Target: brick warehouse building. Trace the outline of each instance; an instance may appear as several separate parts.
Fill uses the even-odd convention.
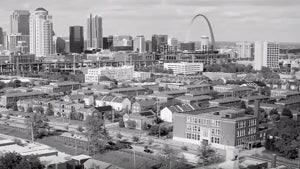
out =
[[[179,113],[174,113],[173,117],[174,129],[173,136],[173,140],[200,145],[202,143],[209,144],[213,147],[223,149],[241,147],[250,147],[257,142],[258,138],[258,120],[257,115],[259,112],[255,110],[255,115],[246,115],[243,109],[230,108],[218,107],[210,107],[205,109],[195,110]]]

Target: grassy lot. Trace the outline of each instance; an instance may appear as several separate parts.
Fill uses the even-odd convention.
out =
[[[109,163],[122,167],[126,169],[132,169],[133,167],[133,158],[134,156],[132,151],[130,150],[122,150],[118,151],[110,151],[102,154],[98,154],[94,156],[94,159],[100,160]],[[36,141],[54,148],[55,148],[60,151],[72,155],[84,154],[88,154],[89,153],[81,149],[77,149],[77,153],[75,147],[66,145],[62,142],[57,140],[55,136],[51,136],[40,139]],[[148,169],[152,166],[156,164],[157,164],[157,159],[154,157],[150,155],[137,152],[136,153],[136,169]],[[16,129],[6,126],[0,125],[0,131],[3,135],[4,134],[25,139],[29,140],[31,139],[29,134],[25,132],[21,132]]]
[[[132,151],[128,150],[123,150],[125,151],[112,151],[102,154],[96,155],[94,158],[98,160],[104,161],[109,163],[114,164],[120,167],[127,169],[133,169],[134,161],[134,155]],[[136,169],[149,169],[150,167],[158,163],[157,162],[156,159],[155,159],[151,156],[139,153],[136,153]]]

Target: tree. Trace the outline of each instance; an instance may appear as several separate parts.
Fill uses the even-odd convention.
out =
[[[27,109],[27,113],[32,113],[33,112],[33,108],[32,107],[28,107]]]
[[[136,127],[136,122],[133,120],[127,120],[126,123],[128,128],[133,129],[137,128]]]
[[[0,159],[0,168],[3,169],[44,169],[45,167],[40,161],[38,157],[36,156],[28,155],[30,156],[22,156],[19,154],[15,152],[11,152],[4,154]]]
[[[119,127],[122,128],[126,127],[125,126],[125,124],[123,120],[123,119],[120,119],[119,123]]]
[[[254,115],[254,111],[253,108],[249,107],[247,109],[246,107],[245,114],[251,115]]]
[[[278,113],[277,109],[272,109],[269,113],[270,117],[271,116],[275,114],[279,114]]]
[[[81,125],[77,127],[77,131],[79,132],[83,132],[84,130],[82,126]]]
[[[16,103],[14,103],[12,107],[13,111],[18,111],[18,108]]]
[[[27,118],[27,124],[30,135],[32,130],[32,132],[34,137],[34,139],[41,138],[48,135],[48,132],[50,128],[47,122],[49,121],[46,117],[40,114],[38,114],[34,113],[28,120]]]
[[[153,139],[149,138],[148,141],[148,145],[152,145],[154,141]]]
[[[42,114],[44,114],[44,110],[43,107],[39,106],[37,108],[36,106],[33,110],[37,113]]]
[[[132,137],[132,141],[136,143],[138,143],[140,141],[140,137],[135,135],[133,136]]]
[[[119,140],[121,140],[123,136],[121,133],[117,133],[116,136]]]
[[[145,122],[144,122],[141,127],[142,130],[148,130],[148,124]]]
[[[101,116],[99,115],[92,114],[91,117],[89,114],[86,118],[85,122],[86,132],[88,140],[88,145],[90,149],[89,150],[90,153],[97,153],[102,152],[105,150],[105,146],[107,143],[109,139],[109,135],[106,129],[105,130],[104,122]]]
[[[281,120],[280,119],[280,115],[278,114],[272,114],[270,117],[271,121],[274,122]]]
[[[281,115],[289,118],[293,118],[293,115],[289,108],[285,107],[282,111]]]
[[[241,101],[240,106],[241,109],[246,109],[247,108],[245,102],[243,101]]]
[[[210,147],[209,145],[202,143],[201,147],[198,148],[197,153],[197,157],[199,158],[198,163],[198,165],[202,166],[206,166],[218,161],[219,161],[219,158],[215,150]]]

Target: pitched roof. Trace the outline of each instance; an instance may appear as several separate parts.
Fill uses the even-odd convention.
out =
[[[152,118],[156,115],[155,114],[152,110],[146,110],[148,111],[144,111],[136,113],[129,114],[129,118],[138,119]]]
[[[203,95],[201,96],[180,96],[176,98],[175,99],[183,101],[199,101],[200,99],[200,101],[204,100],[208,100],[212,99],[212,97],[207,95]]]
[[[216,99],[209,102],[217,102],[221,103],[236,102],[241,101],[241,99],[236,97],[226,97],[228,98]]]
[[[104,95],[106,96],[101,96],[97,97],[96,101],[97,100],[109,102],[121,103],[126,99],[124,98],[114,96],[110,96]]]
[[[178,105],[167,107],[172,113],[177,113],[182,112],[195,110],[200,109],[200,106],[196,104],[181,104],[183,105]]]
[[[149,107],[153,106],[156,102],[154,99],[150,99],[148,100],[140,100],[135,103],[137,103],[142,107]]]

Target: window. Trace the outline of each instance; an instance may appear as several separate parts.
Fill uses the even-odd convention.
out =
[[[191,131],[191,125],[187,125],[187,130],[190,131]]]
[[[191,133],[186,133],[186,135],[187,139],[191,139]]]
[[[208,131],[206,130],[203,131],[203,136],[206,137],[208,137]]]

